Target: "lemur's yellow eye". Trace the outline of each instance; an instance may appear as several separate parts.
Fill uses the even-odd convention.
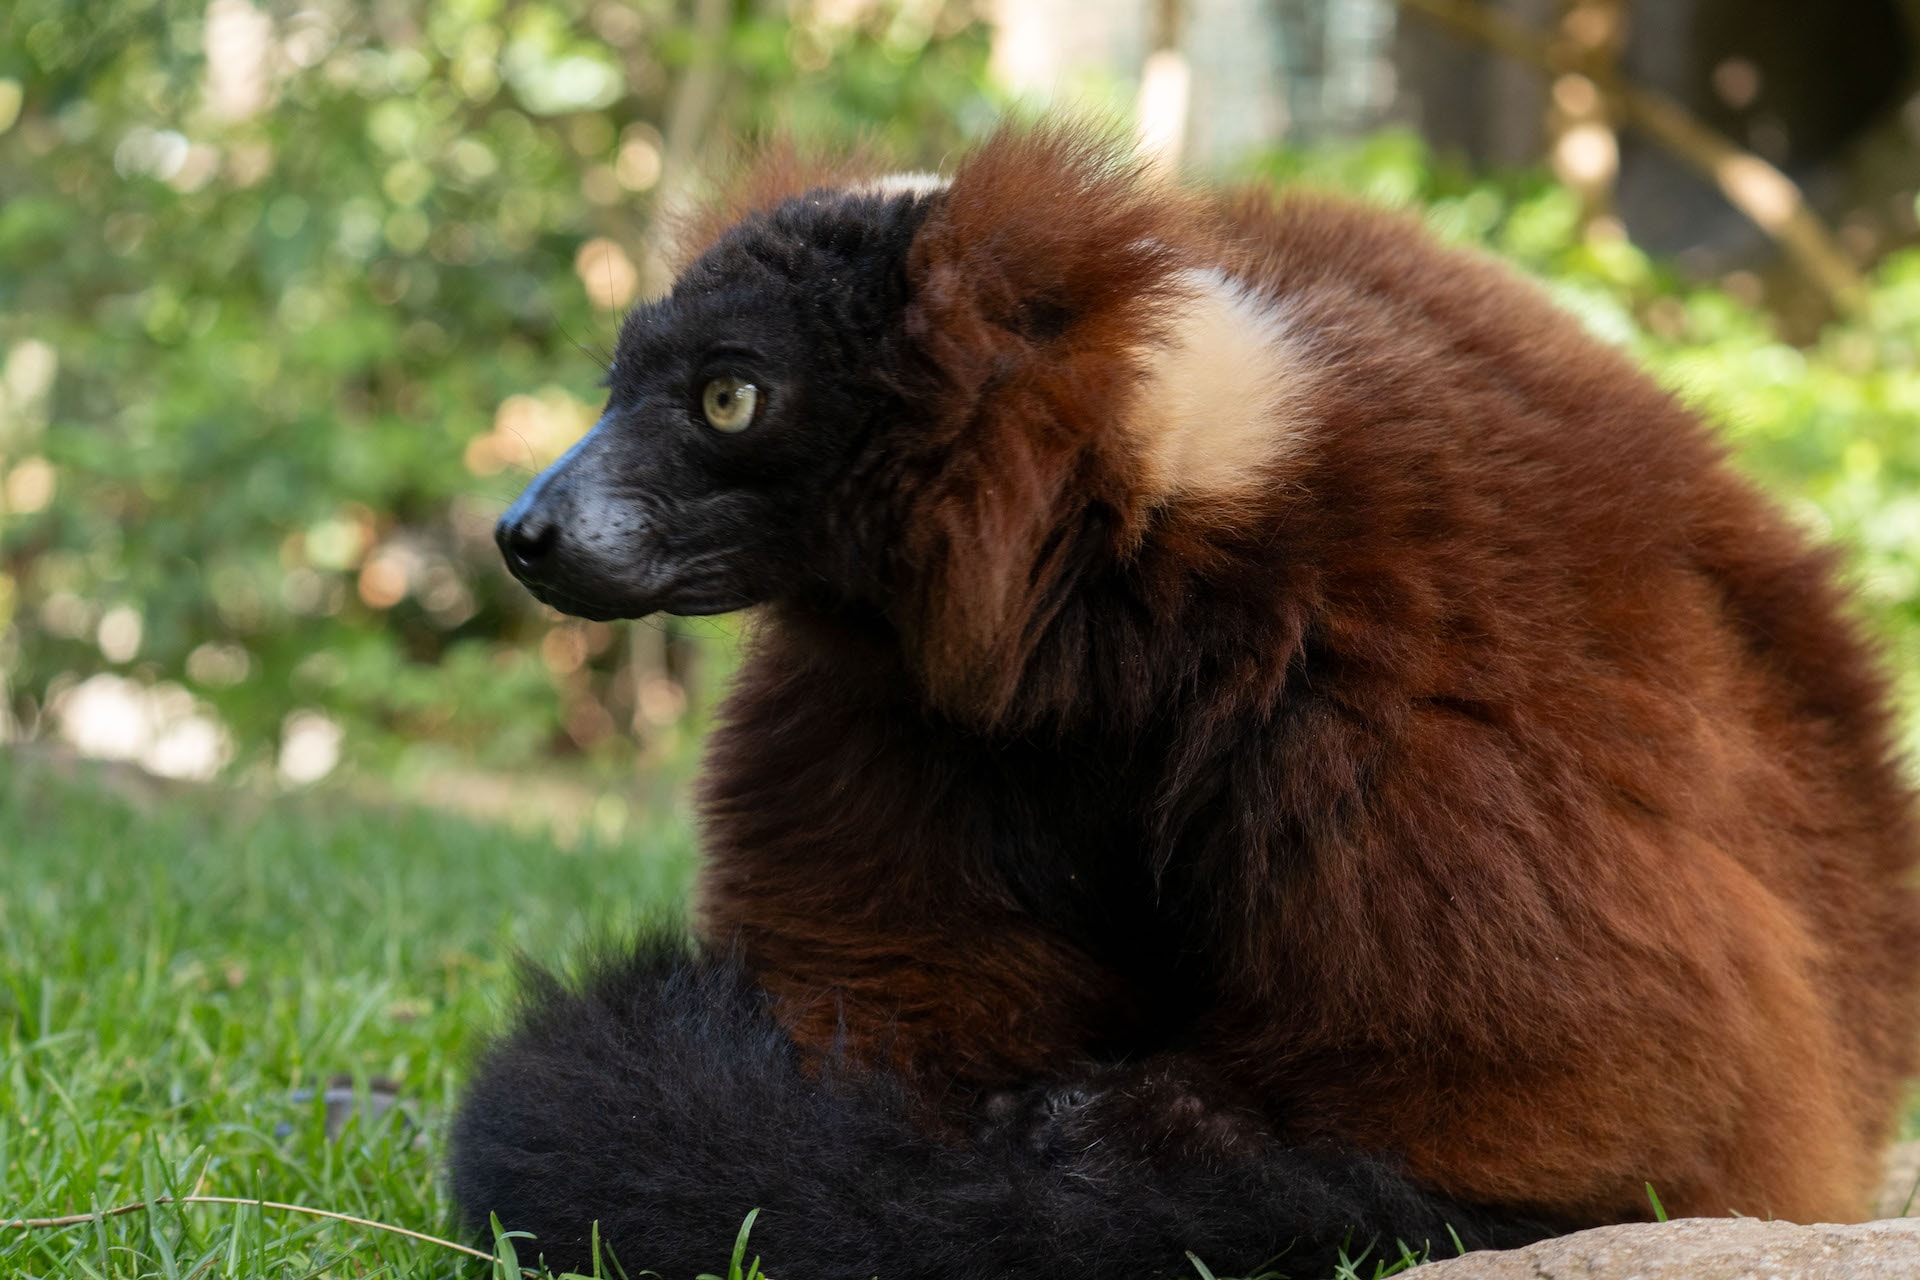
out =
[[[751,424],[757,404],[758,392],[754,384],[735,378],[716,378],[706,385],[703,396],[703,408],[707,421],[715,430],[727,433],[736,433],[745,429]]]

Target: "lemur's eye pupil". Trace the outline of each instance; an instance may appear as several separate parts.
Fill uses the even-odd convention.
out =
[[[703,409],[707,422],[713,429],[726,433],[734,433],[744,430],[751,424],[757,404],[758,391],[754,384],[738,378],[716,378],[707,383],[703,393]]]

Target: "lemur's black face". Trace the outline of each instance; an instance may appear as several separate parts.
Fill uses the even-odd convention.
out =
[[[739,224],[680,278],[669,296],[630,314],[619,337],[604,414],[589,434],[532,482],[499,523],[495,535],[511,571],[541,600],[566,613],[600,620],[662,612],[697,616],[733,610],[810,588],[832,549],[824,505],[867,442],[899,416],[899,395],[889,387],[881,354],[903,306],[906,250],[926,210],[926,197],[816,193]]]

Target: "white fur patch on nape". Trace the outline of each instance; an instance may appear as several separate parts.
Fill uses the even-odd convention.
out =
[[[866,195],[893,195],[902,194],[927,195],[946,190],[950,185],[950,179],[934,173],[918,171],[885,175],[849,188],[851,194]]]
[[[1286,324],[1275,307],[1217,268],[1185,270],[1179,280],[1183,296],[1162,340],[1145,352],[1145,378],[1124,427],[1140,458],[1146,494],[1153,500],[1212,499],[1230,502],[1271,482],[1270,464],[1285,453],[1304,427],[1298,400],[1310,375],[1289,344]]]

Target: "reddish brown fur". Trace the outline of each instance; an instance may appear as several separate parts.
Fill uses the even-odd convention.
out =
[[[850,1043],[957,1099],[1102,1054],[1162,1051],[1194,1061],[1261,1105],[1283,1136],[1396,1153],[1443,1191],[1598,1221],[1643,1216],[1649,1179],[1672,1212],[1842,1221],[1863,1215],[1916,1038],[1920,950],[1912,802],[1892,759],[1884,684],[1844,616],[1830,567],[1735,473],[1695,418],[1503,267],[1435,244],[1406,219],[1321,198],[1204,197],[1157,184],[1098,144],[1061,132],[1001,135],[966,161],[914,242],[899,362],[926,377],[925,419],[856,498],[901,528],[879,614],[787,605],[765,617],[709,760],[703,930],[738,942],[805,1044]],[[1174,272],[1219,266],[1273,302],[1317,373],[1289,448],[1250,505],[1148,494],[1121,423],[1139,390],[1142,351],[1167,325]]]

